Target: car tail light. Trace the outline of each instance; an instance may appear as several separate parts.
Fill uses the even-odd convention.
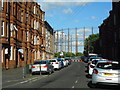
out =
[[[94,69],[93,72],[94,74],[98,74],[98,70],[96,69]]]
[[[89,66],[92,68],[94,68],[94,66],[92,65]]]
[[[49,66],[47,65],[46,65],[42,67],[44,67],[45,68]]]
[[[54,63],[57,64],[58,64],[58,62]]]
[[[112,63],[112,61],[107,61],[107,63]]]
[[[35,66],[30,67],[33,68],[35,68]]]

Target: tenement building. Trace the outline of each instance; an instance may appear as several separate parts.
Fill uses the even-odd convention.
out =
[[[1,15],[2,13],[1,22],[1,33],[2,49],[1,54],[2,52],[1,58],[2,56],[2,67],[7,69],[8,68],[12,68],[25,66],[27,64],[31,64],[36,60],[44,60],[46,55],[45,56],[46,52],[45,46],[46,46],[45,36],[46,32],[45,31],[44,18],[45,12],[40,9],[41,8],[39,4],[36,2],[3,2],[1,3],[2,8]]]
[[[45,21],[45,25],[46,37],[46,59],[50,59],[54,57],[54,33],[53,29],[47,21]]]
[[[100,45],[101,55],[105,58],[116,60],[120,60],[120,2],[113,2],[112,5],[112,11],[111,9],[110,14],[108,18],[104,20],[102,25],[99,27],[100,37]]]

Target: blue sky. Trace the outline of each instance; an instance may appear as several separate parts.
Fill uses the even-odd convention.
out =
[[[112,8],[112,3],[110,2],[55,2],[57,3],[53,2],[52,3],[50,2],[43,2],[45,3],[40,3],[43,11],[45,11],[45,20],[48,21],[48,22],[54,29],[55,30],[67,28],[74,28],[78,27],[76,28],[87,27],[97,27],[101,25],[104,19],[105,19],[109,16],[109,12]],[[83,51],[83,47],[80,47],[79,49],[82,53]],[[93,33],[98,33],[99,30],[97,29],[93,31],[95,32]],[[73,49],[74,51],[72,52],[75,52],[75,48]],[[51,0],[54,1],[56,0]],[[90,1],[92,0],[87,0]],[[90,32],[89,30],[88,32]]]
[[[61,2],[56,2],[55,4],[51,4],[49,1],[48,3],[44,3],[43,2],[42,7],[45,12],[45,21],[46,19],[55,30],[63,28],[69,28],[82,27],[86,26],[84,27],[89,27],[93,26],[97,27],[101,24],[103,20],[109,16],[109,11],[110,11],[112,6],[111,3],[112,2],[90,2],[85,5],[81,6],[83,5],[76,5],[76,3],[72,2],[73,3],[68,2],[64,3],[64,5],[61,4]],[[53,6],[54,5],[56,6]]]

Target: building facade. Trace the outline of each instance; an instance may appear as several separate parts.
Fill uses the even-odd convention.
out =
[[[45,21],[45,25],[46,37],[46,59],[50,59],[54,57],[54,30],[53,29],[47,21]]]
[[[1,33],[2,49],[1,53],[2,61],[2,67],[7,69],[9,68],[13,68],[25,66],[27,64],[34,64],[32,63],[36,60],[41,60],[45,59],[45,52],[46,54],[45,45],[46,41],[45,40],[45,31],[44,18],[45,12],[40,9],[41,8],[39,4],[36,2],[1,2],[2,10],[1,12],[2,16],[0,17],[1,19]]]
[[[101,52],[100,50],[101,55],[105,58],[116,60],[120,60],[120,54],[119,56],[120,52],[120,2],[113,2],[112,5],[112,11],[111,9],[110,14],[108,18],[104,20],[102,25],[99,27],[100,37],[100,48]]]

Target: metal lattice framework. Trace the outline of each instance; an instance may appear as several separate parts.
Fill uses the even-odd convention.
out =
[[[55,37],[54,41],[55,39],[54,44],[54,49],[55,51],[53,52],[63,52],[61,51],[66,52],[71,52],[76,53],[81,52],[81,49],[79,48],[83,48],[84,50],[84,42],[87,37],[92,34],[97,33],[98,33],[98,28],[96,27],[84,27],[82,28],[71,28],[63,29],[55,30],[54,39]]]

